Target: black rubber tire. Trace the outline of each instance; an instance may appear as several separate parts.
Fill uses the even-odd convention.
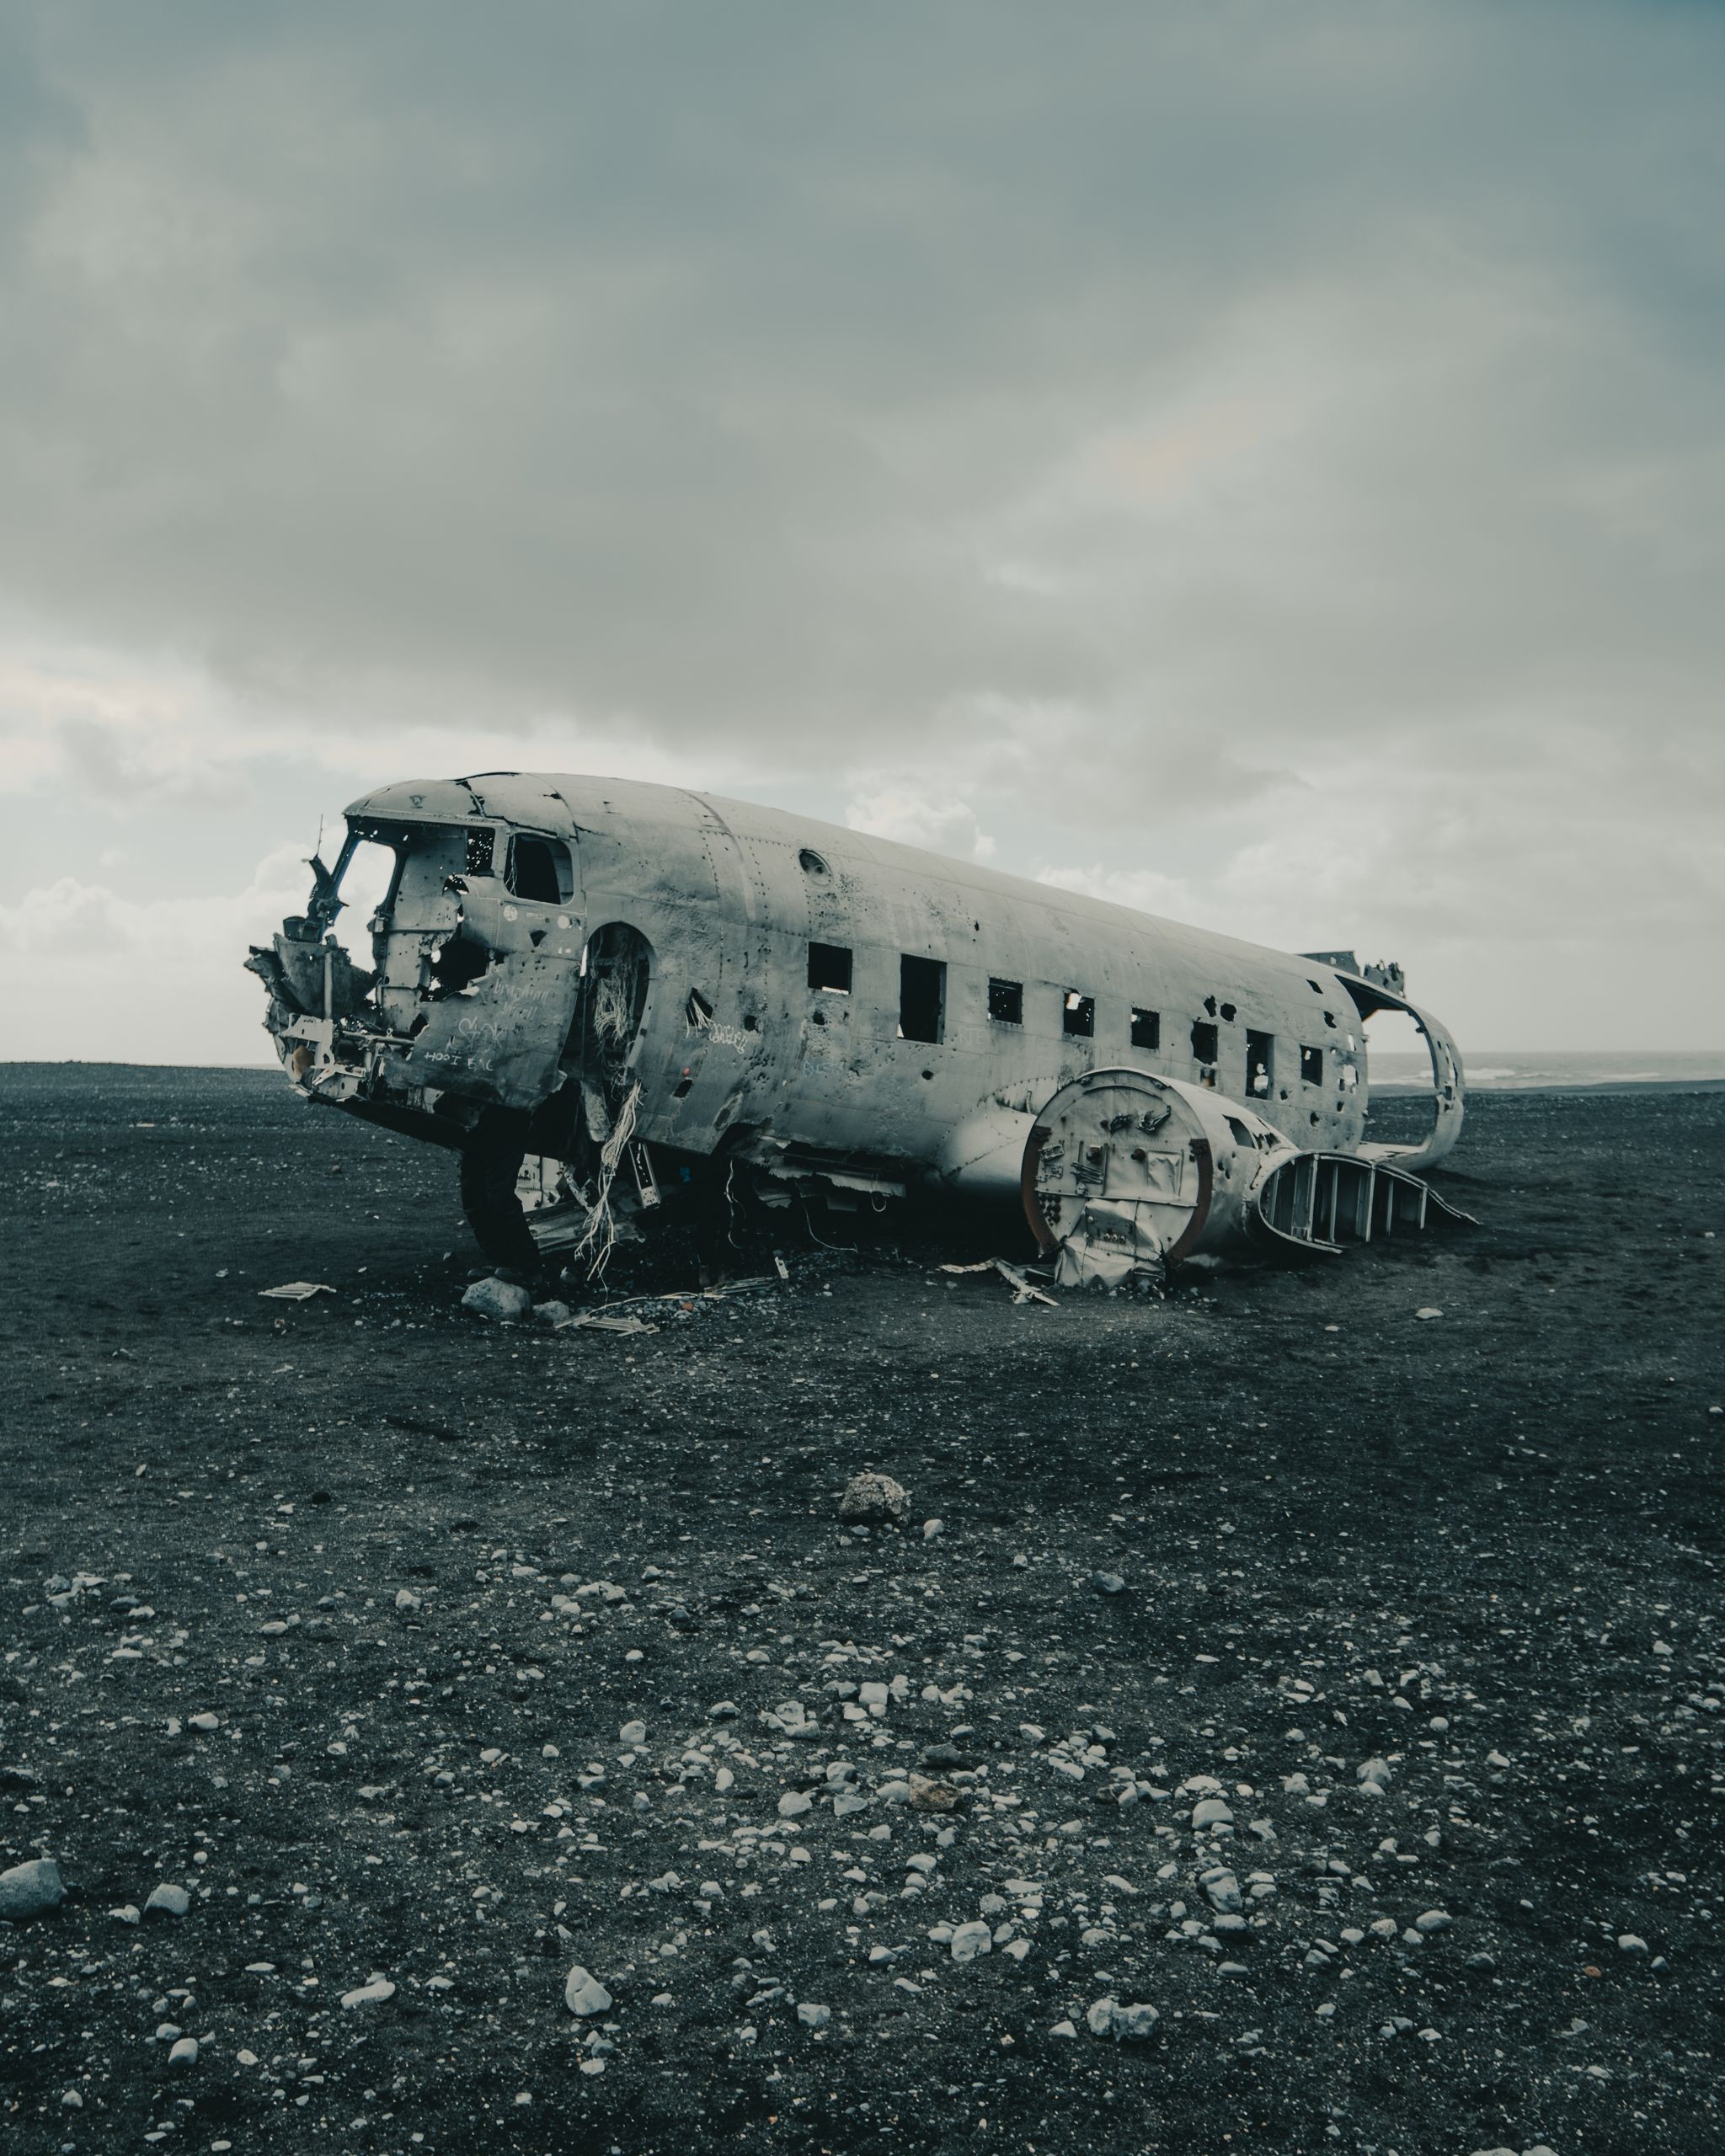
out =
[[[460,1154],[460,1192],[463,1212],[483,1254],[494,1263],[530,1274],[540,1270],[542,1262],[516,1193],[516,1180],[526,1151],[526,1119],[506,1112],[489,1114],[474,1127]]]

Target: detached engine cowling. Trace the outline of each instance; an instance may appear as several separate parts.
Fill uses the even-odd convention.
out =
[[[1057,1258],[1057,1278],[1064,1284],[1115,1286],[1135,1275],[1157,1278],[1178,1262],[1253,1245],[1287,1255],[1334,1255],[1348,1245],[1468,1219],[1413,1175],[1381,1159],[1302,1150],[1246,1104],[1191,1084],[1126,1068],[1092,1072],[1060,1089],[1037,1115],[1025,1147],[1021,1187],[1027,1215],[1040,1245]]]
[[[1136,1273],[1159,1275],[1170,1263],[1246,1241],[1254,1192],[1278,1161],[1295,1158],[1298,1149],[1251,1108],[1203,1088],[1130,1068],[1088,1073],[1063,1087],[1042,1107],[1026,1144],[1022,1187],[1030,1225],[1044,1249],[1058,1255],[1058,1278],[1064,1285],[1117,1284]]]

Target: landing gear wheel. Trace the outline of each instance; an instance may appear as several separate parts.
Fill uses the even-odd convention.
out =
[[[495,1263],[529,1274],[539,1271],[541,1262],[517,1190],[517,1180],[526,1150],[526,1118],[507,1112],[494,1112],[483,1117],[469,1134],[460,1155],[460,1191],[463,1211],[483,1252]]]

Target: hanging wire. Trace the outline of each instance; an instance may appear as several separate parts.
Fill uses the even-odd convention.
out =
[[[601,1150],[595,1191],[585,1230],[567,1260],[571,1268],[585,1257],[587,1260],[587,1278],[592,1282],[601,1278],[617,1238],[616,1217],[610,1201],[612,1186],[637,1124],[641,1086],[637,1081],[625,1097],[612,1129]]]

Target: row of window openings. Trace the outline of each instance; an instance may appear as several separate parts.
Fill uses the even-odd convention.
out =
[[[943,1039],[945,963],[905,954],[900,959],[899,1038],[934,1044]],[[808,979],[810,989],[848,995],[852,985],[852,953],[846,947],[812,942],[809,947]],[[1274,1036],[1248,1028],[1246,1033],[1247,1097],[1269,1098],[1274,1083]],[[988,985],[988,1016],[993,1022],[1016,1026],[1023,1023],[1023,985],[993,977]],[[1095,999],[1075,990],[1062,995],[1062,1029],[1071,1038],[1092,1038],[1095,1028]],[[1156,1011],[1133,1006],[1130,1013],[1130,1037],[1132,1048],[1153,1052],[1161,1048],[1161,1016]],[[1191,1026],[1194,1059],[1201,1065],[1214,1066],[1220,1058],[1220,1028],[1215,1019],[1200,1019]],[[1301,1081],[1314,1086],[1323,1083],[1322,1049],[1302,1045],[1299,1050]]]

